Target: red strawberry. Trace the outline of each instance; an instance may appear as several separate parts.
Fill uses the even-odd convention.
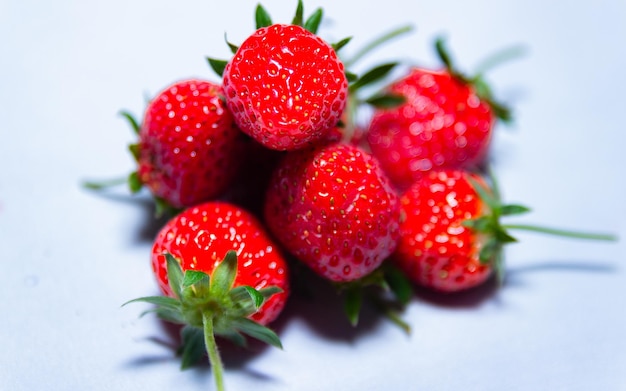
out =
[[[245,345],[245,334],[279,347],[280,341],[274,332],[263,326],[276,318],[284,307],[288,292],[288,273],[285,261],[258,221],[246,211],[232,204],[221,202],[208,202],[190,208],[175,216],[164,226],[156,237],[152,251],[152,265],[159,285],[166,296],[143,297],[130,302],[142,301],[157,305],[155,312],[164,319],[184,326],[181,332],[183,344],[183,368],[201,358],[203,349],[198,347],[204,345],[209,356],[218,390],[223,390],[222,363],[217,350],[215,335],[223,336],[238,344]]]
[[[364,277],[376,269],[395,248],[398,237],[399,218],[397,197],[375,159],[368,153],[355,146],[337,143],[289,153],[279,164],[271,179],[266,197],[265,216],[268,227],[288,251],[323,277],[333,281],[351,281]]]
[[[507,232],[513,229],[523,230],[579,239],[604,240],[612,241],[616,239],[613,235],[576,232],[528,225],[512,224],[501,224],[500,217],[524,213],[530,211],[526,206],[510,204],[503,205],[498,198],[497,187],[492,178],[491,188],[479,175],[467,171],[449,169],[429,172],[420,180],[416,182],[400,196],[401,210],[400,240],[393,257],[395,262],[405,273],[408,278],[417,284],[444,292],[455,292],[476,286],[484,282],[495,271],[501,281],[503,273],[502,246],[517,240]]]
[[[416,182],[400,197],[401,211],[400,240],[393,257],[397,264],[414,283],[442,291],[450,292],[468,288],[482,283],[491,275],[491,266],[480,263],[479,256],[487,237],[463,225],[464,221],[476,218],[489,213],[489,208],[481,199],[468,179],[470,177],[477,181],[482,181],[478,176],[457,170],[446,170],[442,171],[430,171],[420,180]]]
[[[161,92],[152,100],[147,108],[139,134],[139,143],[131,147],[138,161],[137,179],[139,183],[148,187],[155,197],[176,208],[191,206],[215,198],[225,191],[232,181],[239,159],[238,155],[242,134],[235,125],[222,97],[221,87],[211,82],[193,79],[174,83]]]
[[[298,25],[273,24],[259,29],[243,42],[224,70],[224,89],[228,105],[238,126],[246,133],[268,148],[279,150],[289,150],[298,149],[321,140],[338,122],[346,105],[348,84],[343,65],[333,48],[315,34]]]
[[[239,262],[239,267],[235,285],[247,285],[257,289],[273,286],[279,287],[283,292],[272,296],[259,311],[252,315],[252,319],[266,325],[276,318],[284,306],[288,292],[288,271],[285,261],[259,221],[248,212],[233,204],[222,202],[208,202],[188,209],[170,220],[160,231],[155,240],[152,252],[152,264],[160,287],[166,295],[173,296],[168,280],[165,253],[169,253],[179,260],[183,270],[196,270],[211,274],[214,268],[229,250],[236,250]]]
[[[485,161],[489,149],[495,116],[508,121],[510,114],[506,109],[494,102],[486,85],[479,77],[470,80],[454,70],[442,46],[442,41],[437,41],[437,49],[447,68],[440,70],[433,70],[421,68],[412,68],[404,77],[389,86],[389,93],[403,95],[406,99],[405,103],[390,109],[377,110],[372,117],[368,135],[368,141],[373,154],[380,160],[382,165],[394,183],[405,189],[427,172],[433,169],[450,168],[475,168]]]

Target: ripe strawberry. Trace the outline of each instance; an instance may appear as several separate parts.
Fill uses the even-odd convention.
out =
[[[278,347],[282,345],[274,332],[263,326],[276,318],[284,307],[288,292],[288,273],[285,261],[258,221],[252,215],[235,205],[223,202],[208,202],[190,208],[175,216],[164,226],[156,237],[152,251],[152,265],[159,285],[166,296],[145,297],[131,301],[149,302],[158,306],[154,311],[165,320],[184,325],[181,333],[183,344],[183,368],[201,358],[204,345],[209,356],[218,390],[223,390],[222,363],[217,350],[215,335],[223,336],[240,345],[245,345],[245,334]]]
[[[247,285],[257,289],[273,286],[280,288],[283,292],[272,296],[251,318],[263,324],[267,324],[276,318],[284,306],[288,293],[288,271],[285,261],[259,221],[245,210],[233,204],[223,202],[213,201],[189,208],[169,221],[160,231],[155,240],[152,251],[152,265],[160,287],[166,295],[171,296],[173,292],[169,286],[165,253],[169,253],[179,260],[183,270],[196,270],[211,274],[214,268],[229,250],[236,250],[239,264],[235,285]]]
[[[490,276],[492,269],[488,264],[481,263],[479,255],[488,237],[464,226],[464,221],[477,218],[490,212],[488,207],[481,199],[468,178],[478,181],[482,181],[477,175],[458,170],[429,171],[400,196],[401,209],[400,240],[393,257],[396,263],[405,273],[409,279],[418,284],[441,291],[450,292],[465,289],[482,283]]]
[[[265,219],[270,230],[286,249],[320,275],[332,281],[343,282],[359,279],[371,273],[392,253],[397,244],[399,219],[397,196],[393,191],[388,180],[372,156],[358,147],[346,144],[337,143],[291,152],[279,163],[270,181],[265,204]]]
[[[440,71],[414,67],[402,78],[389,86],[389,93],[403,95],[406,100],[404,104],[389,109],[377,110],[372,117],[368,133],[368,142],[374,155],[380,160],[383,167],[395,184],[404,190],[431,169],[452,168],[478,168],[484,161],[488,154],[495,117],[505,120],[510,119],[510,112],[492,99],[490,91],[480,76],[470,79],[457,72],[452,66],[449,58],[443,47],[442,41],[437,41],[438,52],[446,67]]]
[[[313,144],[322,139],[339,121],[347,101],[348,84],[343,65],[333,48],[314,33],[298,25],[273,24],[266,27],[261,27],[243,42],[223,71],[223,81],[228,107],[240,129],[268,148],[279,150],[294,150]]]
[[[135,179],[139,185],[146,185],[156,198],[175,208],[187,207],[215,198],[225,191],[232,181],[238,162],[242,134],[235,125],[222,97],[222,91],[220,86],[207,81],[192,79],[174,83],[158,94],[148,105],[139,133],[139,143],[130,147],[139,163]]]
[[[443,292],[453,292],[467,289],[481,284],[495,271],[501,281],[503,274],[502,246],[517,240],[507,232],[513,229],[531,231],[571,238],[612,241],[616,239],[613,235],[576,232],[528,225],[513,224],[501,224],[500,217],[525,213],[530,210],[525,206],[510,204],[503,205],[498,198],[497,186],[493,177],[490,188],[484,179],[477,174],[462,170],[448,169],[428,172],[400,196],[401,211],[400,240],[396,250],[392,257],[395,262],[414,283]]]

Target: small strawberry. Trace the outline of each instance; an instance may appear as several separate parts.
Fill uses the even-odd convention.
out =
[[[155,312],[165,320],[184,325],[182,332],[183,367],[188,366],[201,357],[203,349],[197,349],[204,343],[212,365],[218,390],[223,390],[222,365],[216,346],[215,335],[225,337],[240,345],[245,345],[244,334],[279,347],[280,343],[276,334],[264,326],[275,319],[283,309],[289,292],[287,264],[277,248],[268,236],[259,221],[246,211],[235,205],[223,202],[207,202],[190,208],[172,218],[161,230],[155,240],[152,251],[152,264],[159,286],[166,296],[146,297],[134,300],[156,304]]]
[[[272,175],[265,200],[265,219],[270,230],[288,251],[320,275],[332,281],[341,282],[353,281],[368,275],[382,263],[395,249],[398,237],[399,218],[397,196],[392,189],[388,180],[372,156],[358,147],[346,144],[337,143],[291,152],[284,157]]]
[[[372,117],[368,132],[368,142],[374,155],[378,158],[393,182],[404,190],[431,169],[449,168],[477,168],[483,163],[488,155],[495,118],[507,121],[511,118],[508,109],[495,102],[489,89],[480,74],[472,79],[462,75],[453,68],[450,58],[444,49],[442,40],[438,40],[436,44],[437,51],[445,66],[443,70],[435,70],[413,67],[404,77],[389,86],[389,93],[405,96],[405,103],[390,109],[377,110]]]
[[[138,162],[137,172],[132,177],[135,183],[135,190],[142,185],[147,186],[156,199],[175,208],[187,207],[215,198],[223,193],[232,181],[238,166],[242,135],[236,126],[223,100],[221,87],[211,82],[194,79],[174,83],[162,91],[149,103],[139,130],[139,142],[130,148]]]
[[[294,150],[313,144],[323,139],[339,121],[347,101],[348,83],[343,64],[339,59],[334,48],[315,34],[321,18],[321,9],[303,24],[301,1],[293,24],[273,24],[263,9],[257,8],[257,30],[238,47],[233,58],[228,62],[223,71],[223,82],[227,103],[238,126],[246,133],[268,148],[279,150]]]
[[[396,264],[414,283],[443,292],[461,291],[478,285],[487,280],[494,270],[502,279],[502,245],[517,241],[507,231],[511,229],[520,229],[576,238],[602,240],[615,240],[611,235],[582,233],[522,225],[505,225],[500,223],[500,217],[528,212],[529,208],[519,205],[501,205],[495,184],[490,188],[482,177],[476,174],[461,170],[446,169],[429,171],[400,196],[401,212],[400,239],[396,250],[392,257]]]

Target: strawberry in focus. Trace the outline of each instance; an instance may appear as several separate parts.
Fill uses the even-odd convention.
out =
[[[267,234],[260,222],[247,211],[233,204],[215,201],[198,205],[186,210],[172,219],[161,229],[156,238],[152,250],[152,266],[160,288],[167,296],[172,296],[172,291],[169,285],[165,253],[169,253],[179,261],[183,270],[196,270],[210,274],[228,251],[232,250],[236,251],[239,264],[235,285],[250,286],[257,290],[274,285],[283,291],[274,295],[251,318],[265,325],[275,319],[283,309],[288,293],[288,271],[286,263],[279,250]]]
[[[294,150],[313,144],[322,139],[339,122],[347,100],[348,84],[343,65],[332,47],[316,35],[303,27],[291,24],[274,24],[259,29],[244,41],[224,70],[223,83],[228,107],[240,129],[268,148],[279,150]]]
[[[145,185],[158,200],[173,208],[183,208],[216,198],[231,184],[238,165],[242,134],[236,126],[223,100],[221,86],[207,81],[192,79],[174,83],[163,90],[148,104],[139,132],[139,142],[130,147],[139,165],[136,174],[137,187]]]
[[[181,336],[182,367],[186,368],[200,359],[206,350],[212,367],[217,390],[224,390],[223,364],[217,348],[216,336],[224,337],[241,346],[246,346],[246,335],[278,347],[282,347],[277,335],[265,325],[277,318],[284,307],[289,292],[287,264],[259,222],[248,212],[233,204],[222,202],[208,202],[190,208],[175,216],[162,228],[155,240],[152,251],[152,266],[159,285],[165,296],[152,296],[136,299],[129,302],[145,302],[157,305],[153,312],[166,321],[183,325]]]
[[[355,146],[338,143],[291,152],[279,163],[270,180],[265,202],[265,218],[268,228],[288,251],[320,275],[331,281],[340,282],[354,281],[368,275],[380,265],[395,249],[398,240],[399,212],[398,198],[376,160],[370,154]]]

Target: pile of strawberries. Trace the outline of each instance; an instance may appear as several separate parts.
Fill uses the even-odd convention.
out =
[[[138,135],[138,142],[130,147],[138,166],[129,181],[134,192],[145,186],[155,198],[159,213],[170,213],[170,219],[160,231],[152,249],[152,267],[164,295],[133,300],[156,304],[155,312],[164,319],[182,325],[183,366],[189,365],[208,352],[218,390],[223,388],[222,370],[215,335],[243,345],[247,335],[280,347],[280,340],[267,325],[279,316],[292,290],[290,272],[293,264],[302,264],[337,287],[344,296],[348,320],[357,323],[363,289],[373,287],[392,294],[400,304],[409,300],[415,284],[443,292],[461,291],[483,283],[494,273],[501,275],[501,247],[513,241],[499,217],[528,211],[521,205],[502,205],[487,166],[495,119],[509,120],[509,110],[496,102],[481,77],[469,78],[455,70],[441,40],[435,44],[444,66],[436,70],[411,67],[401,76],[387,83],[395,62],[378,66],[358,77],[346,69],[338,52],[350,39],[331,45],[316,35],[323,13],[319,8],[305,20],[301,1],[290,24],[275,24],[261,5],[256,10],[257,30],[239,46],[229,43],[234,55],[227,62],[209,58],[210,66],[223,78],[221,83],[195,79],[179,81],[165,88],[150,102],[140,123],[127,114]],[[361,98],[362,87],[383,82],[385,87],[372,96]],[[365,123],[355,123],[364,104],[373,107]]]

